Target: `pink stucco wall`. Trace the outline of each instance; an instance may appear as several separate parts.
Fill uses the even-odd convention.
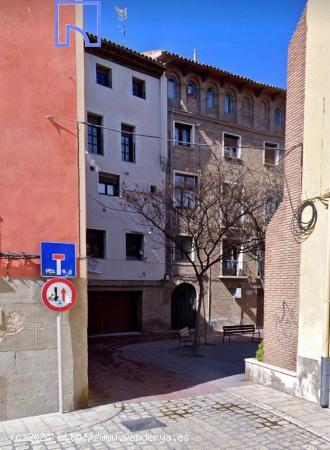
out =
[[[54,38],[55,0],[8,0],[0,2],[0,127],[1,131],[0,144],[0,252],[15,252],[38,253],[41,240],[72,242],[76,242],[79,253],[78,149],[76,123],[68,121],[59,121],[56,126],[45,117],[52,114],[75,120],[77,116],[76,107],[76,68],[74,38],[69,49],[56,47]],[[13,261],[10,265],[10,276],[39,277],[39,261]],[[64,9],[66,23],[74,23],[74,7],[69,6]],[[0,262],[0,275],[5,275],[7,263],[3,258]]]

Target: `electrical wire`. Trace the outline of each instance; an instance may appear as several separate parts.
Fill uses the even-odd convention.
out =
[[[68,121],[89,126],[100,129],[110,131],[117,133],[123,133],[123,130],[105,126],[103,125],[99,125],[84,121],[79,121],[75,119],[71,119],[60,116],[50,115],[45,116],[49,120],[59,120]],[[185,144],[185,142],[179,141],[176,139],[165,137],[152,135],[133,132],[129,131],[124,131],[125,135],[129,135],[134,136],[160,140],[165,141],[169,143],[176,144]],[[207,147],[222,148],[222,144],[217,144],[197,143],[189,142],[190,145],[183,145],[188,148],[203,147]],[[249,145],[243,146],[241,145],[238,147],[242,149],[247,148],[256,149],[260,149],[264,150],[264,145],[259,147],[254,145]],[[254,138],[261,141],[265,143],[265,139]],[[284,152],[284,148],[278,147],[277,149]]]

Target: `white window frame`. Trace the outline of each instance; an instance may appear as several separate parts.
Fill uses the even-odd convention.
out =
[[[248,277],[244,274],[244,264],[245,260],[244,256],[244,252],[242,252],[243,246],[241,245],[237,260],[233,260],[233,261],[237,261],[237,274],[235,275],[224,275],[223,272],[223,262],[229,260],[225,260],[221,259],[220,264],[220,277],[223,278],[244,278]],[[222,254],[223,250],[223,241],[229,238],[223,238],[220,243],[220,251]]]
[[[173,242],[172,257],[172,262],[176,264],[183,264],[187,265],[192,264],[188,261],[180,260],[176,260],[175,257],[175,251],[176,249],[175,244],[176,246],[175,242]],[[194,237],[186,234],[178,234],[177,237],[188,237],[192,238],[192,243],[191,260],[194,261],[195,261],[196,254],[195,249],[194,241]]]
[[[174,145],[183,148],[191,149],[194,148],[195,144],[195,125],[191,123],[176,120],[173,121],[172,132],[172,140]],[[191,127],[191,135],[190,146],[183,145],[179,143],[178,144],[176,140],[175,125],[178,124],[187,125]]]
[[[195,173],[191,172],[187,172],[178,170],[174,170],[173,173],[173,185],[174,187],[173,200],[176,208],[176,199],[175,194],[176,196],[175,189],[176,185],[175,182],[175,178],[177,174],[180,175],[184,175],[193,176],[197,178],[197,187],[198,185],[200,180],[199,179],[199,175]]]
[[[279,147],[279,143],[270,141],[264,141],[263,144],[263,163],[265,166],[274,167],[278,165],[279,163],[279,154],[280,152]],[[265,157],[266,144],[276,145],[275,154],[275,160],[274,164],[270,164],[266,162]]]
[[[222,156],[225,157],[229,158],[233,160],[240,160],[241,158],[241,154],[242,138],[241,136],[227,131],[223,131],[222,134]],[[238,143],[238,153],[236,158],[233,157],[231,158],[225,155],[225,150],[224,141],[225,135],[228,135],[239,138]]]

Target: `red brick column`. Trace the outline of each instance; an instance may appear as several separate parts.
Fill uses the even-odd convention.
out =
[[[306,16],[304,13],[289,46],[288,81],[286,119],[286,132],[285,181],[284,198],[268,227],[266,235],[265,284],[265,311],[264,328],[265,362],[295,371],[296,366],[298,331],[299,303],[300,244],[296,242],[291,229],[293,213],[291,209],[298,206],[301,198],[302,146],[290,151],[295,146],[301,144],[303,140],[304,118],[304,91],[305,69],[306,35]]]

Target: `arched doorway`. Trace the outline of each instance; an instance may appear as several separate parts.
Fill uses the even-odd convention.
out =
[[[182,283],[173,290],[171,298],[171,330],[177,330],[181,329],[185,327],[194,328],[195,324],[196,312],[196,291],[193,285],[186,283]]]

